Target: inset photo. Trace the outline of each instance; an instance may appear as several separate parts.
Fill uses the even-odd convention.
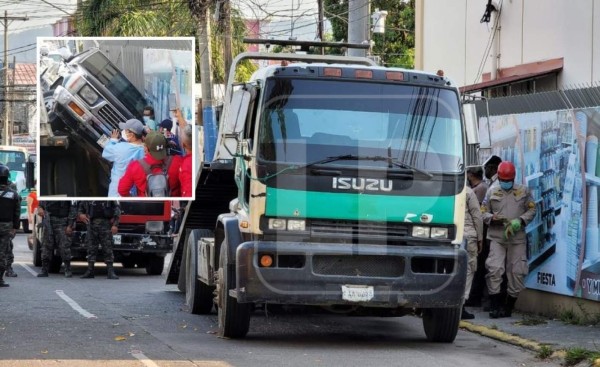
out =
[[[40,198],[67,197],[73,199],[100,198],[154,200],[158,198],[172,200],[194,198],[192,187],[193,179],[194,114],[193,87],[195,78],[194,37],[179,38],[38,38],[39,92],[46,114],[40,119],[39,138],[38,181]]]

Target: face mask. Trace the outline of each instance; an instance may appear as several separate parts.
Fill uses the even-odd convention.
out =
[[[121,136],[123,140],[128,141],[127,135],[125,131],[123,131],[125,130],[121,131]]]
[[[511,181],[507,182],[501,181],[499,183],[501,188],[504,190],[508,190],[512,189],[513,185],[513,182]]]
[[[150,117],[148,116],[143,116],[143,121],[146,123],[148,123],[150,119]]]

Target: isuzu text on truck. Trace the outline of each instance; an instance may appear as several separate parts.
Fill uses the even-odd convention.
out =
[[[187,208],[166,283],[177,283],[185,293],[191,313],[209,313],[216,304],[220,335],[233,338],[246,336],[254,305],[272,304],[321,306],[351,313],[393,316],[421,313],[428,340],[451,343],[457,334],[466,276],[466,252],[461,248],[465,202],[465,127],[457,87],[446,78],[411,70],[379,67],[366,58],[286,54],[245,53],[234,59],[218,132],[215,154],[199,165],[195,200]],[[286,60],[286,67],[279,64],[260,68],[247,83],[232,83],[236,65],[246,59]],[[210,121],[204,121],[205,143],[210,140]]]

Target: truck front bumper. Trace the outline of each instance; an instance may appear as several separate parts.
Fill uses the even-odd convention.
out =
[[[173,237],[166,235],[124,233],[119,233],[113,237],[113,251],[122,251],[142,253],[168,253],[172,251],[173,245]],[[72,247],[75,248],[80,247],[85,249],[86,243],[86,232],[82,231],[75,231],[72,238]]]
[[[237,247],[236,258],[237,289],[233,292],[241,303],[247,302],[314,305],[334,305],[351,304],[372,307],[438,308],[457,307],[462,304],[466,280],[467,253],[464,249],[446,245],[413,246],[362,245],[255,241],[243,243]],[[272,267],[260,267],[260,257],[264,255],[270,255],[273,259]]]

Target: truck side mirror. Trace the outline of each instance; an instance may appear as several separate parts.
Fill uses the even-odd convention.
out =
[[[479,135],[478,122],[476,110],[476,107],[474,103],[466,103],[462,105],[463,107],[463,111],[465,119],[465,126],[466,130],[467,144],[472,145],[479,144]]]
[[[217,151],[214,159],[229,159],[235,155],[240,137],[243,132],[251,100],[252,94],[248,91],[244,89],[238,89],[232,94],[231,101],[221,123],[217,145]]]

